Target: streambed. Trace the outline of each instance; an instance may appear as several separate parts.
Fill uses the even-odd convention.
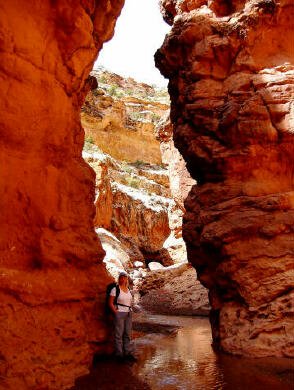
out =
[[[145,333],[134,340],[135,351],[138,361],[133,365],[128,364],[118,365],[112,358],[102,359],[94,364],[90,375],[78,380],[74,390],[106,390],[110,389],[159,390],[294,390],[294,363],[292,359],[282,358],[269,358],[253,359],[230,356],[215,352],[211,345],[211,333],[208,319],[200,317],[176,317],[157,315],[149,315],[135,314],[134,329]]]

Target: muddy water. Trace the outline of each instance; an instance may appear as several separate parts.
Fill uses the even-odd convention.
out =
[[[111,358],[102,358],[93,365],[90,375],[79,379],[76,385],[72,390],[190,390],[294,390],[293,359],[273,358],[251,359],[234,357],[214,352],[211,346],[211,333],[208,318],[196,318],[145,315],[136,315],[134,326],[138,330],[144,330],[144,334],[136,332],[137,337],[134,341],[135,351],[138,361],[134,364],[118,364]]]
[[[151,322],[179,326],[183,326],[175,334],[167,337],[151,336],[136,340],[136,345],[139,352],[139,362],[132,367],[137,377],[149,385],[152,390],[220,390],[289,390],[294,388],[293,375],[293,360],[280,358],[249,359],[224,355],[214,352],[211,346],[211,333],[208,318],[195,318],[156,316],[150,316],[147,323]]]

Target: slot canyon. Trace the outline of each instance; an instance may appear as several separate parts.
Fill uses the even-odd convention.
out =
[[[141,98],[152,91],[150,87],[130,81],[126,88],[137,88],[140,95],[112,99],[101,87],[108,76],[111,83],[126,83],[116,75],[91,72],[95,60],[104,43],[112,38],[116,22],[125,0],[10,0],[0,2],[0,75],[1,79],[0,132],[1,209],[0,240],[0,306],[0,388],[17,390],[58,390],[71,388],[79,377],[88,374],[94,355],[111,353],[109,329],[104,313],[106,287],[121,267],[130,272],[142,295],[140,304],[155,313],[168,305],[167,314],[201,315],[209,313],[214,345],[228,354],[249,357],[294,357],[293,282],[293,228],[294,36],[292,27],[294,0],[161,0],[161,13],[172,29],[155,55],[156,66],[169,81],[170,123],[168,119],[169,104]],[[92,146],[97,142],[103,146],[103,155]],[[153,266],[157,272],[145,274]]]

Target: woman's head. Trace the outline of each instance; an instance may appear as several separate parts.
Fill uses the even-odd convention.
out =
[[[118,279],[118,284],[121,285],[126,285],[127,287],[128,283],[128,277],[127,273],[123,271],[124,272],[120,272]]]

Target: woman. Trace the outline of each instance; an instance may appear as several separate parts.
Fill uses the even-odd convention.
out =
[[[119,362],[123,362],[124,360],[135,361],[136,359],[131,353],[130,343],[132,324],[132,312],[131,308],[132,300],[132,296],[128,287],[128,275],[124,272],[119,273],[118,284],[119,294],[116,300],[117,292],[117,288],[115,287],[111,290],[109,300],[109,305],[114,315],[115,350],[115,354]]]

